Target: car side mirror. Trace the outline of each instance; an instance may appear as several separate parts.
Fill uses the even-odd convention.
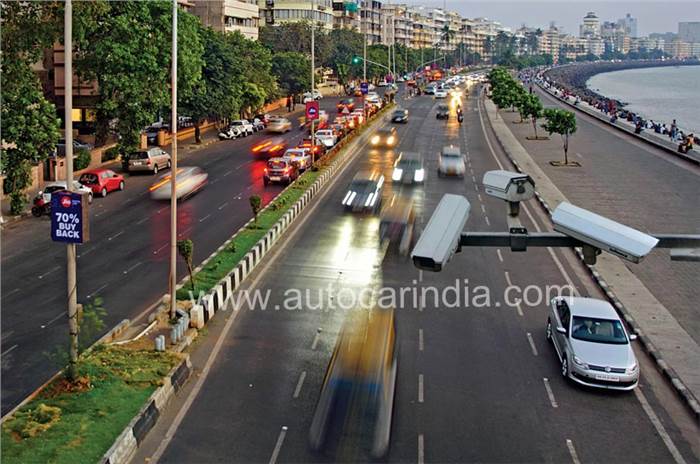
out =
[[[556,330],[559,333],[563,334],[567,334],[567,329],[564,327],[557,327]]]
[[[629,337],[630,341],[634,341],[637,340],[638,336],[635,334],[629,334]]]

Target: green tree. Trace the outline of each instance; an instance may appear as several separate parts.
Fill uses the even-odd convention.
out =
[[[282,52],[272,55],[272,73],[276,76],[280,88],[287,95],[302,93],[311,87],[310,77],[311,69],[311,62],[307,56],[298,52]]]
[[[258,214],[260,211],[262,202],[260,196],[256,195],[253,195],[249,197],[249,201],[254,217],[254,221],[257,225],[257,218]]]
[[[224,37],[227,44],[236,58],[236,68],[232,71],[237,75],[238,83],[237,96],[241,105],[241,112],[254,112],[260,110],[265,101],[270,101],[278,96],[277,83],[272,73],[272,52],[262,44],[245,38],[239,31],[232,33],[226,33]]]
[[[178,252],[185,262],[187,267],[190,280],[191,289],[194,295],[195,288],[194,284],[193,267],[192,263],[193,255],[193,241],[189,239],[177,240],[177,246]]]
[[[522,118],[530,118],[534,131],[534,140],[538,140],[537,129],[537,121],[543,114],[543,106],[539,98],[537,95],[526,93],[521,99],[519,103],[519,110]]]
[[[568,158],[569,140],[569,136],[575,133],[577,129],[576,118],[573,112],[561,109],[548,108],[544,110],[544,114],[546,121],[542,126],[550,135],[556,133],[560,135],[563,141],[564,159],[563,163],[559,162],[555,163],[558,165],[570,165]]]

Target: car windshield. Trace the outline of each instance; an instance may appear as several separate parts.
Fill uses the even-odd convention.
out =
[[[619,320],[599,319],[580,316],[573,316],[571,336],[575,339],[598,343],[615,344],[624,344],[628,343],[622,324]]]
[[[93,184],[97,182],[97,176],[94,174],[89,173],[89,174],[86,173],[81,176],[79,180],[81,184]]]

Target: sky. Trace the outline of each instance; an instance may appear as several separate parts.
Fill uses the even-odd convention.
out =
[[[587,12],[592,11],[603,21],[615,21],[629,13],[638,19],[638,34],[643,36],[653,32],[677,32],[679,21],[700,21],[700,2],[696,0],[657,1],[643,0],[613,0],[584,2],[579,0],[492,0],[488,1],[466,0],[405,0],[407,4],[441,7],[445,4],[448,10],[457,11],[464,17],[486,17],[516,29],[524,23],[534,27],[547,27],[552,20],[567,33],[578,35],[578,27]],[[400,0],[391,0],[396,3],[405,3]]]

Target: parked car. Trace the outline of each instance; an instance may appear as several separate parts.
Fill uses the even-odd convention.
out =
[[[356,212],[367,212],[377,213],[381,207],[384,177],[377,169],[372,171],[360,171],[354,177],[342,202],[346,210]]]
[[[310,152],[310,150],[305,148],[295,148],[286,150],[282,158],[290,161],[295,163],[298,167],[300,171],[304,171],[310,167],[312,162]]]
[[[397,108],[392,114],[391,122],[402,123],[407,123],[408,121],[408,110],[407,110],[403,108]]]
[[[546,338],[552,341],[561,364],[561,374],[566,378],[587,386],[620,390],[632,390],[638,385],[639,375],[639,364],[630,343],[637,338],[635,334],[628,334],[619,316],[613,306],[605,301],[591,298],[575,297],[556,297],[551,301],[546,328]]]
[[[79,182],[90,189],[94,194],[98,194],[103,197],[106,197],[109,192],[120,190],[124,190],[125,186],[124,177],[109,169],[94,169],[92,170],[84,171],[79,178]]]
[[[369,92],[366,97],[366,102],[371,104],[375,104],[379,105],[381,103],[381,99],[377,93],[375,92]]]
[[[148,145],[158,145],[158,133],[162,130],[168,130],[170,126],[163,124],[154,124],[154,125],[147,127],[144,131],[147,137],[147,141]]]
[[[129,153],[128,156],[127,172],[148,171],[157,174],[160,169],[170,168],[171,164],[171,159],[170,154],[158,147],[153,147],[146,150],[141,150]]]
[[[379,146],[391,147],[395,146],[398,142],[397,131],[395,127],[388,127],[377,130],[370,140],[372,146],[376,147]]]
[[[322,94],[317,90],[313,90],[313,92],[307,92],[303,94],[303,103],[307,103],[307,102],[316,100],[317,101],[323,98]]]
[[[232,121],[230,125],[233,127],[237,127],[242,130],[245,134],[246,135],[252,135],[255,131],[255,129],[252,123],[247,120],[243,119],[239,120],[236,120]]]
[[[257,156],[261,156],[269,158],[272,157],[277,157],[287,149],[288,145],[287,141],[280,137],[274,137],[276,138],[267,139],[259,143],[252,147],[252,153]]]
[[[466,169],[464,158],[459,148],[455,146],[444,146],[439,157],[438,172],[438,176],[455,176],[464,177]]]
[[[219,132],[218,136],[219,140],[232,140],[246,135],[243,130],[239,127],[235,126],[230,126]]]
[[[397,182],[410,184],[413,183],[423,183],[425,176],[423,158],[420,153],[412,152],[401,152],[395,161],[392,176],[392,181]]]
[[[289,184],[298,178],[299,174],[299,167],[293,160],[286,158],[275,157],[268,160],[263,173],[263,181],[265,186],[271,183],[278,183]]]
[[[75,138],[73,140],[73,152],[75,153],[78,149],[92,150],[93,146],[89,144],[81,142],[81,141]],[[66,148],[66,143],[65,139],[59,139],[56,148],[56,152],[58,156],[65,156]]]
[[[261,120],[257,118],[255,118],[252,122],[253,128],[254,126],[254,131],[257,132],[264,130],[266,128],[266,124]]]
[[[443,104],[439,104],[437,108],[436,115],[436,119],[443,119],[447,120],[449,119],[449,115],[450,113],[448,105]]]
[[[208,174],[198,167],[194,166],[179,167],[177,173],[176,196],[178,201],[187,198],[197,193],[207,184],[208,178]],[[171,198],[172,189],[171,172],[162,176],[153,184],[149,188],[152,199],[159,200],[167,200]]]
[[[279,133],[283,133],[288,132],[292,130],[292,123],[288,119],[284,118],[276,118],[269,121],[267,128],[267,132]]]
[[[65,190],[67,184],[65,180],[63,181],[55,181],[46,183],[41,191],[38,192],[38,195],[42,195],[45,202],[50,204],[51,200],[51,196],[53,192]],[[91,188],[86,186],[82,184],[78,181],[73,181],[73,191],[87,194],[88,199],[88,203],[92,203],[93,197],[93,192]]]
[[[323,129],[315,132],[315,136],[317,140],[328,148],[333,147],[338,142],[338,138],[335,133],[333,129]]]

